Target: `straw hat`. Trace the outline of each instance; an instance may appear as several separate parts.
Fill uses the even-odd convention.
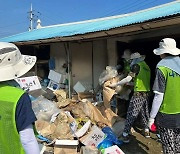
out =
[[[165,38],[161,40],[159,44],[159,48],[153,50],[154,54],[159,55],[167,53],[173,55],[179,55],[180,53],[180,48],[179,50],[176,46],[176,41],[174,39],[170,38]]]
[[[132,56],[130,58],[131,60],[134,59],[142,58],[144,60],[145,59],[145,55],[140,55],[140,53],[136,52],[130,55]]]
[[[131,53],[132,52],[128,49],[124,50],[124,52],[122,56],[122,58],[126,59],[130,59]]]
[[[14,79],[19,77],[23,75],[29,71],[35,64],[36,60],[36,56],[22,55],[20,52],[18,48],[14,44],[5,42],[0,42],[0,81],[5,81]]]

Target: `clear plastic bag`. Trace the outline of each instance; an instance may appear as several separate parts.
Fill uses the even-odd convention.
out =
[[[99,81],[100,86],[101,85],[106,81],[117,76],[118,74],[118,73],[116,69],[116,67],[110,66],[106,66],[106,70],[105,70],[100,74]]]
[[[32,108],[38,120],[41,120],[50,121],[51,117],[54,113],[56,113],[60,111],[61,110],[57,108],[55,103],[54,103],[51,101],[47,99],[42,96],[39,96],[38,98],[33,101],[32,102]]]

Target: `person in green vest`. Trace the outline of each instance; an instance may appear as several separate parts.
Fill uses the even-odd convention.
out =
[[[126,117],[127,109],[129,105],[130,94],[132,90],[132,87],[124,85],[123,84],[123,89],[120,85],[120,91],[118,91],[118,87],[114,88],[116,89],[116,94],[112,97],[115,98],[111,100],[113,100],[111,103],[111,109],[116,111],[115,113],[119,115],[119,116]],[[130,71],[130,60],[131,54],[132,54],[130,49],[125,49],[122,56],[118,60],[116,68],[120,79],[126,77]],[[116,84],[115,86],[117,86]]]
[[[22,55],[16,45],[12,44],[13,43],[0,42],[0,100],[0,154],[39,154],[40,152],[38,144],[34,134],[33,127],[34,122],[37,120],[33,111],[31,101],[28,94],[20,88],[19,88],[17,83],[14,79],[18,78],[28,72],[34,65],[36,61],[36,57],[34,56]]]
[[[161,40],[159,44],[159,48],[153,50],[154,54],[156,55],[160,55],[160,56],[162,60],[157,64],[156,69],[156,75],[153,87],[154,97],[150,114],[149,122],[148,124],[150,129],[152,129],[155,121],[159,132],[162,144],[164,154],[179,154],[180,152],[180,93],[179,95],[180,87],[180,50],[176,46],[176,42],[174,39],[170,38],[165,38]]]
[[[130,71],[130,62],[129,64],[130,57],[132,53],[131,53],[130,49],[125,49],[123,55],[122,56],[124,64],[123,72],[126,76]]]
[[[145,58],[145,56],[141,55],[137,52],[136,52],[132,54],[131,53],[131,58],[130,71],[127,77],[118,82],[118,83],[111,85],[113,87],[115,86],[127,84],[132,85],[134,86],[134,90],[133,95],[130,101],[128,109],[126,118],[125,127],[122,135],[122,139],[124,143],[129,143],[130,139],[130,134],[131,128],[138,116],[139,115],[141,116],[143,125],[144,127],[144,132],[145,137],[150,137],[149,132],[148,124],[149,114],[148,102],[150,89],[150,78],[151,72],[149,67],[144,60]],[[133,82],[130,81],[134,80],[133,81]]]

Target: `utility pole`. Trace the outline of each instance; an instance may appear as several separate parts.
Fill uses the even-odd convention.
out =
[[[33,16],[32,3],[31,4],[30,12],[28,12],[29,14],[29,18],[30,22],[29,31],[33,30]]]
[[[30,30],[34,29],[33,28],[33,16],[32,3],[31,4],[30,17]]]
[[[29,12],[27,13],[29,14],[28,17],[28,18],[30,22],[29,31],[33,30],[34,29],[33,24],[33,22],[37,21],[39,17],[37,17],[39,16],[35,14],[37,14],[41,15],[41,13],[40,12],[36,12],[34,9],[33,11],[32,4],[31,2],[31,7]]]

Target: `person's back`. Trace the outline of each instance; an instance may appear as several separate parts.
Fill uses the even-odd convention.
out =
[[[166,67],[161,66],[157,68],[159,68],[163,74],[166,81],[166,89],[164,94],[163,103],[159,111],[163,113],[171,114],[175,114],[180,112],[180,105],[179,101],[180,101],[179,93],[180,81],[180,74],[177,73],[171,69]],[[171,103],[168,102],[174,102],[172,106]]]
[[[0,83],[0,106],[1,104],[0,113],[0,133],[1,131],[0,136],[1,141],[0,144],[0,153],[9,154],[13,151],[14,153],[18,153],[19,154],[24,153],[24,150],[20,141],[20,139],[16,126],[15,115],[16,107],[17,103],[24,91],[15,87],[12,87],[8,85]],[[4,146],[4,145],[8,145],[9,146]]]
[[[28,72],[34,65],[36,61],[36,56],[22,55],[17,47],[13,43],[0,42],[0,100],[0,107],[1,105],[0,112],[0,153],[5,154],[21,154],[25,153],[30,154],[28,153],[38,154],[40,153],[37,141],[34,134],[33,127],[33,123],[37,120],[33,111],[31,101],[27,93],[21,89],[16,87],[17,84],[14,79],[18,78]]]
[[[134,91],[137,92],[137,91],[140,92],[149,92],[150,90],[150,81],[151,71],[149,67],[146,63],[145,61],[141,61],[137,63],[140,67],[139,73],[136,76],[134,82],[135,82],[134,87]]]
[[[179,93],[180,83],[180,50],[176,46],[176,42],[174,39],[170,38],[166,38],[161,40],[159,44],[159,48],[153,50],[154,54],[159,55],[163,59],[157,64],[156,69],[156,75],[153,88],[154,96],[152,107],[150,114],[149,123],[149,128],[151,129],[155,121],[159,131],[164,153],[180,153],[180,144],[179,140],[180,136],[180,102],[179,104],[180,97]]]

